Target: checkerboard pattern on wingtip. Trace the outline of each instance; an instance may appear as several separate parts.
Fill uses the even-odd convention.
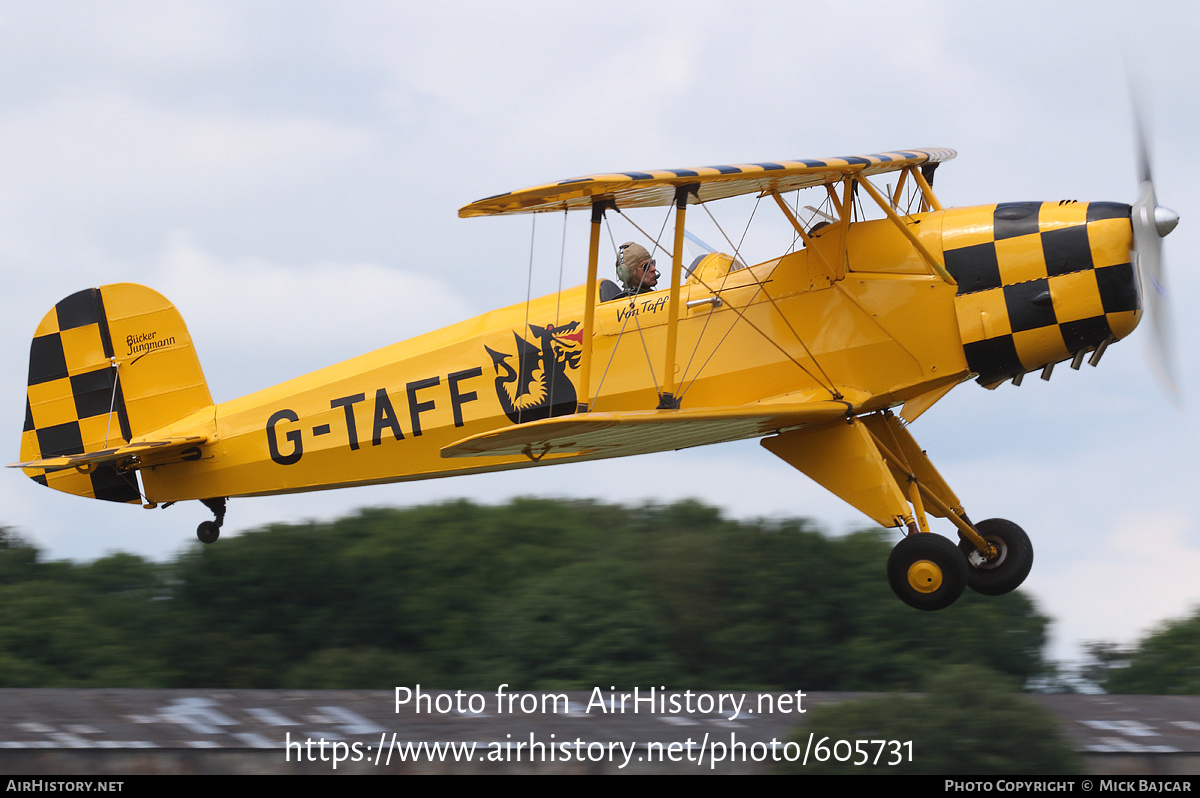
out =
[[[1137,324],[1141,307],[1137,276],[1129,255],[1132,242],[1129,205],[1103,202],[1085,202],[1007,203],[948,211],[944,221],[943,245],[946,268],[958,282],[957,311],[969,367],[987,385],[1069,358],[1072,354],[1097,347],[1105,340],[1124,337]]]
[[[129,442],[131,434],[117,369],[113,365],[113,348],[100,289],[86,289],[61,300],[42,320],[31,343],[26,413],[22,436],[21,459],[25,461],[97,450]],[[38,483],[85,497],[122,502],[137,502],[140,498],[136,477],[131,473],[121,473],[109,464],[98,465],[86,473],[74,468],[47,472],[41,469],[24,469]]]

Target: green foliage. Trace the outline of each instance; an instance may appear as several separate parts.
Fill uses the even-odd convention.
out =
[[[839,762],[832,754],[821,763],[811,752],[807,766],[797,762],[783,768],[786,772],[812,774],[1032,775],[1081,773],[1082,766],[1071,747],[1061,738],[1054,720],[1030,699],[1016,692],[1008,681],[993,671],[972,664],[944,667],[928,680],[924,696],[891,696],[818,706],[807,713],[805,724],[795,738],[803,752],[812,733],[815,743],[825,740],[825,749],[850,760]],[[885,746],[877,764],[853,765],[855,756],[843,745],[836,750],[833,745],[840,740],[911,741],[911,746]],[[879,746],[867,744],[865,748],[874,763]]]
[[[932,666],[975,662],[1023,681],[1040,671],[1047,621],[1021,593],[988,600],[970,594],[942,613],[918,613],[894,599],[883,573],[891,542],[879,531],[827,538],[799,520],[735,522],[696,502],[628,507],[581,501],[522,499],[489,508],[464,501],[405,509],[369,509],[334,521],[270,527],[193,548],[173,563],[160,565],[119,554],[85,565],[39,562],[37,552],[9,534],[0,540],[0,685],[270,688],[379,687],[419,683],[432,688],[491,689],[503,682],[521,689],[658,685],[676,688],[847,690],[915,689]]]
[[[322,649],[288,670],[279,686],[294,689],[340,689],[367,688],[389,690],[400,684],[410,685],[438,683],[437,675],[423,671],[417,658],[404,654],[371,647]]]
[[[126,553],[107,557],[87,566],[39,562],[36,550],[23,543],[6,547],[0,544],[0,654],[0,687],[167,686],[167,677],[159,667],[154,645],[162,637],[161,613],[151,600],[163,590],[158,567]]]
[[[1200,694],[1200,609],[1191,616],[1164,624],[1131,649],[1102,643],[1089,645],[1090,663],[1094,672],[1099,672],[1098,681],[1107,692],[1118,694]]]
[[[0,585],[12,584],[28,578],[33,574],[38,558],[38,551],[22,538],[9,528],[0,527]]]
[[[915,687],[932,663],[978,662],[1023,680],[1039,670],[1047,621],[1021,593],[988,600],[970,593],[949,609],[936,613],[919,613],[900,603],[888,588],[882,571],[892,544],[880,532],[862,532],[839,538],[827,538],[795,520],[772,525],[762,521],[752,526],[727,523],[717,530],[665,529],[652,546],[657,569],[655,581],[666,600],[678,648],[687,652],[687,672],[691,682],[766,689],[869,690]]]

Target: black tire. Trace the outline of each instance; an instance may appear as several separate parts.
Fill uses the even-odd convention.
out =
[[[1008,520],[996,518],[982,521],[975,525],[976,531],[987,541],[997,548],[998,554],[995,559],[975,567],[968,562],[968,587],[983,595],[996,596],[1008,593],[1020,586],[1029,574],[1033,563],[1033,548],[1028,536],[1021,527]],[[960,540],[958,545],[966,558],[977,550],[969,540]]]
[[[917,609],[929,611],[942,609],[954,603],[962,594],[967,584],[968,570],[964,557],[951,540],[932,533],[920,533],[905,537],[896,545],[889,556],[887,570],[889,583],[895,593],[903,602]]]
[[[220,537],[220,527],[213,521],[205,521],[198,526],[196,531],[197,537],[203,544],[210,544],[215,542]]]

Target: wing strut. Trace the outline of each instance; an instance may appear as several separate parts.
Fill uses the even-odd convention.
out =
[[[906,168],[900,172],[896,187],[891,197],[891,203],[894,208],[898,208],[900,200],[903,196],[903,192],[907,178],[911,171],[911,168]]]
[[[824,255],[819,248],[811,248],[812,240],[781,196],[776,190],[769,193],[801,239],[805,247],[815,254],[817,259],[829,275],[831,282],[837,281],[837,277],[832,266],[826,260]]]
[[[665,360],[665,367],[663,389],[659,397],[658,409],[678,409],[680,405],[679,399],[676,395],[676,378],[675,373],[677,332],[679,317],[679,305],[687,200],[688,194],[696,191],[698,184],[678,186],[675,191],[676,214],[672,260],[672,268]]]
[[[598,257],[601,225],[606,207],[612,202],[604,198],[596,198],[592,203],[587,280],[585,295],[585,311],[580,369],[580,378],[577,413],[586,413],[590,405],[590,380],[593,345],[595,310],[597,298],[597,287]]]
[[[856,176],[852,179],[862,186],[893,223],[903,234],[935,273],[939,276],[948,284],[957,285],[956,281],[945,268],[919,239],[909,226],[904,223],[895,212],[887,201],[867,179]]]
[[[938,211],[943,209],[936,197],[932,189],[932,184],[935,171],[938,165],[936,162],[932,164],[926,164],[919,170],[914,170],[913,175],[921,189],[925,201],[931,210]]]

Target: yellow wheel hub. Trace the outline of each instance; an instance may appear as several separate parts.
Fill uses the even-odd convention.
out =
[[[932,593],[939,589],[943,579],[942,572],[939,566],[928,560],[919,560],[910,566],[907,573],[909,585],[915,590],[922,593]]]

